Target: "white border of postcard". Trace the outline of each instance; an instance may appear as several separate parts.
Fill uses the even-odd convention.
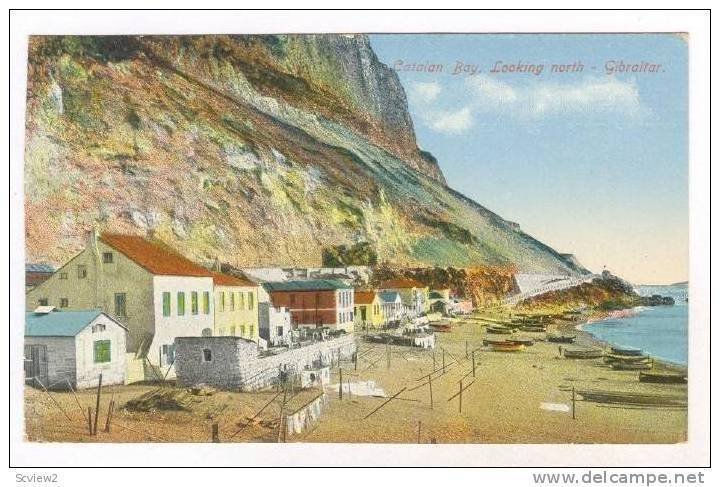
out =
[[[120,12],[16,11],[11,14],[11,70],[10,209],[11,219],[10,313],[12,381],[10,438],[11,442],[10,466],[26,467],[99,466],[358,466],[511,466],[562,467],[583,466],[656,467],[709,466],[709,345],[709,154],[709,15],[705,12],[496,12],[246,12],[166,11]],[[688,442],[674,445],[495,445],[261,444],[44,444],[23,442],[22,330],[24,281],[23,228],[23,155],[26,67],[26,41],[28,34],[160,34],[364,32],[569,32],[689,32],[690,168],[690,295],[690,402]],[[120,485],[127,474],[102,474],[103,485]],[[513,476],[502,480],[524,479],[527,484],[529,476],[516,470],[506,473]],[[317,480],[335,484],[333,472],[328,472]],[[188,478],[205,483],[204,478],[188,472]],[[388,478],[379,475],[375,480],[384,483]],[[67,477],[61,485],[73,485]]]

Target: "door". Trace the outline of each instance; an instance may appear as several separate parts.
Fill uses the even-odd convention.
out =
[[[25,345],[24,350],[24,361],[25,383],[37,386],[39,381],[44,387],[49,387],[47,356],[47,349],[46,345],[37,344],[35,345]]]

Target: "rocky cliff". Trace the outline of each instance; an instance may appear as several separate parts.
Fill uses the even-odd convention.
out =
[[[233,36],[31,37],[29,45],[25,170],[27,259],[62,263],[82,247],[84,233],[91,228],[137,233],[149,231],[198,261],[217,258],[233,265],[319,265],[323,247],[368,241],[382,261],[405,265],[513,264],[527,272],[577,272],[577,266],[550,248],[508,225],[502,218],[446,186],[436,159],[417,147],[404,91],[395,73],[377,60],[365,36],[314,35],[306,36]]]

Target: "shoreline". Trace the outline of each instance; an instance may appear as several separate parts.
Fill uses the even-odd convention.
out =
[[[620,313],[614,312],[597,312],[579,320],[571,322],[556,324],[556,329],[562,333],[570,333],[576,335],[576,345],[601,348],[608,348],[614,346],[625,346],[621,344],[615,344],[601,339],[584,329],[585,326],[610,319],[623,319],[629,317],[634,316],[634,313],[630,314],[626,312],[638,308],[645,308],[642,306],[631,308],[620,310]],[[680,364],[647,352],[647,354],[654,359],[655,366],[668,371],[689,373],[687,364]]]

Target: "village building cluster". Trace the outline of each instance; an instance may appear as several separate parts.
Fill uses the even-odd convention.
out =
[[[413,279],[393,279],[381,283],[373,289],[354,287],[357,281],[366,282],[371,270],[361,267],[337,269],[249,268],[231,274],[221,272],[218,265],[203,266],[191,261],[157,240],[140,236],[93,232],[89,235],[85,249],[56,270],[48,266],[27,265],[26,287],[25,364],[26,378],[45,387],[91,387],[97,384],[98,373],[103,372],[103,384],[170,379],[181,369],[192,375],[212,362],[215,376],[221,377],[231,370],[236,384],[240,380],[236,373],[256,366],[217,364],[222,356],[233,355],[235,361],[247,362],[342,338],[335,347],[321,349],[328,356],[352,354],[349,341],[354,333],[365,333],[413,322],[432,312],[447,313],[454,306],[464,310],[469,305],[450,299],[449,290],[432,290]],[[309,352],[295,361],[295,365],[308,362]],[[230,341],[213,340],[217,337],[231,337]],[[186,357],[179,356],[179,342]]]

